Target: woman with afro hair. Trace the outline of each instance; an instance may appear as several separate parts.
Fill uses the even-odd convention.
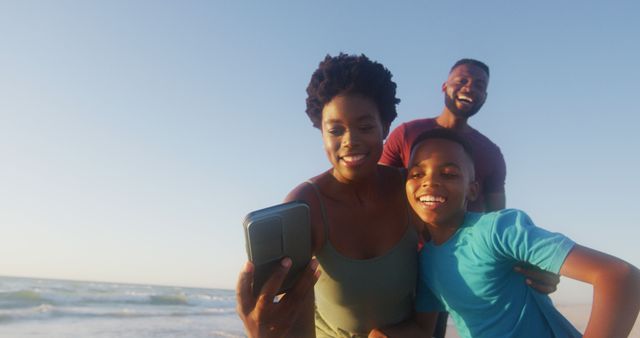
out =
[[[341,54],[335,57],[327,56],[313,74],[307,89],[306,112],[314,127],[320,129],[326,154],[331,164],[330,169],[300,184],[289,193],[284,201],[305,201],[310,207],[312,238],[312,253],[316,257],[293,289],[275,304],[272,300],[290,265],[290,260],[284,259],[279,270],[275,272],[256,298],[250,289],[253,267],[249,263],[241,273],[238,285],[238,312],[250,337],[313,337],[337,337],[383,337],[391,335],[413,337],[429,336],[413,322],[413,300],[416,280],[418,239],[404,191],[404,173],[399,169],[378,164],[384,141],[397,114],[396,84],[392,80],[392,74],[382,65],[363,56]]]

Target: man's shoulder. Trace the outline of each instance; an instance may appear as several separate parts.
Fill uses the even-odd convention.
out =
[[[411,139],[426,131],[439,128],[443,128],[437,123],[436,118],[423,118],[421,119],[415,119],[401,124],[398,128],[404,129],[404,135],[407,139]],[[495,143],[488,137],[473,127],[469,126],[470,130],[466,137],[472,145],[478,145],[487,148],[499,149],[498,145]]]
[[[390,134],[387,140],[387,143],[393,143],[393,144],[406,146],[411,144],[415,138],[423,132],[437,127],[437,123],[436,123],[434,118],[427,118],[423,119],[417,119],[402,123],[396,127],[394,129]]]
[[[404,127],[408,130],[419,129],[422,131],[424,131],[426,127],[426,129],[432,129],[438,127],[438,125],[435,118],[424,118],[420,119],[416,119],[403,123]]]
[[[483,151],[500,152],[500,147],[488,137],[473,127],[469,126],[471,131],[467,134],[467,140],[474,148]]]
[[[422,119],[417,119],[405,122],[398,126],[397,129],[402,130],[403,134],[403,138],[405,142],[411,143],[417,136],[426,131],[438,128],[438,125],[435,118],[424,118]]]

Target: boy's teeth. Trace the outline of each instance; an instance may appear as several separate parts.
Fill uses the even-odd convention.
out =
[[[440,196],[426,195],[424,196],[422,196],[418,199],[422,202],[439,202],[441,203],[445,201],[445,198]]]

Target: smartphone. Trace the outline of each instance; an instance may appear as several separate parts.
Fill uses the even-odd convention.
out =
[[[254,211],[246,215],[243,223],[248,259],[255,265],[253,285],[252,287],[254,295],[258,295],[263,285],[271,275],[273,270],[285,256],[292,260],[292,265],[278,293],[279,294],[286,292],[292,287],[311,259],[311,236],[309,207],[305,202],[293,201]]]

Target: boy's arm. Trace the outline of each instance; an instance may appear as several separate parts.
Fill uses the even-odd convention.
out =
[[[615,257],[576,244],[566,258],[560,270],[560,274],[577,280],[592,284],[594,289],[591,315],[583,337],[627,337],[633,327],[640,308],[640,271],[632,265]]]

